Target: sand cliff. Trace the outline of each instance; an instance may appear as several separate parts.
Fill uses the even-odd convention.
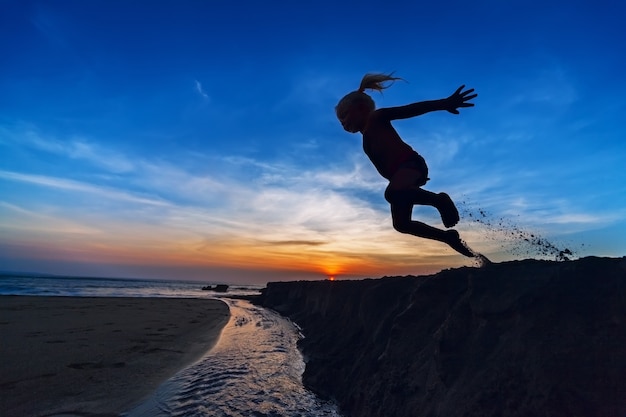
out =
[[[529,260],[495,264],[485,268],[461,268],[421,277],[394,277],[357,281],[278,282],[268,284],[259,303],[289,317],[301,327],[305,337],[299,344],[307,362],[303,378],[306,385],[322,396],[336,399],[346,416],[361,417],[385,416],[506,417],[511,416],[626,417],[626,258],[590,258],[561,262]]]

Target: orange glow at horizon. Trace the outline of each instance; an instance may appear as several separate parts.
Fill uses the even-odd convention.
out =
[[[184,267],[233,267],[249,270],[278,270],[310,273],[328,277],[329,280],[336,280],[340,277],[347,278],[365,276],[374,278],[378,276],[429,273],[437,263],[450,265],[441,259],[407,259],[392,253],[386,254],[358,253],[357,248],[353,251],[319,251],[312,249],[303,254],[301,248],[256,246],[234,241],[200,245],[192,241],[166,241],[141,237],[136,237],[132,240],[101,239],[92,241],[84,239],[65,240],[63,247],[45,239],[23,242],[20,248],[15,247],[12,257],[23,258],[28,256],[40,259],[76,261],[86,263],[103,263],[115,265],[132,265]]]
[[[399,243],[393,246],[389,244],[374,245],[370,242],[352,245],[339,245],[335,244],[302,246],[302,243],[294,244],[237,236],[200,238],[181,232],[167,233],[147,227],[140,227],[130,224],[108,224],[101,230],[79,234],[55,230],[51,232],[39,229],[20,239],[14,239],[8,249],[12,258],[25,259],[29,258],[100,264],[141,266],[152,267],[158,266],[184,269],[197,268],[232,268],[253,271],[277,271],[302,273],[332,280],[368,277],[373,278],[386,275],[410,275],[434,272],[464,260],[451,251],[441,256],[439,246],[430,247],[440,243],[421,243],[421,253],[416,256],[411,248],[407,250]]]

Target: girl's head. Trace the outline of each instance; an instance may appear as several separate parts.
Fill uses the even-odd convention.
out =
[[[372,74],[368,73],[362,79],[358,90],[352,92],[343,97],[335,107],[337,117],[343,125],[344,129],[353,133],[364,128],[367,117],[375,108],[375,104],[372,98],[364,92],[367,89],[379,91],[388,88],[391,84],[385,85],[386,82],[399,80],[402,78],[393,77],[393,73],[389,74]]]

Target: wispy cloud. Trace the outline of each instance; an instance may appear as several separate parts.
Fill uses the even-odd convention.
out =
[[[196,80],[194,80],[195,85],[195,89],[198,94],[206,100],[209,100],[209,96],[205,91],[200,81]]]
[[[12,219],[3,225],[5,229],[37,231],[38,232],[73,234],[87,234],[92,235],[100,232],[99,228],[92,225],[87,225],[62,216],[55,216],[37,211],[29,210],[14,204],[9,203],[4,201],[0,201],[0,211],[5,219]]]
[[[109,172],[116,173],[125,173],[134,170],[134,164],[131,159],[115,151],[110,148],[85,139],[74,137],[70,137],[62,140],[53,136],[42,135],[35,128],[29,127],[21,128],[14,130],[0,127],[0,133],[13,144],[19,146],[25,146],[29,148],[47,152],[71,159],[76,160],[82,160],[90,163]]]
[[[168,203],[161,200],[137,196],[124,191],[117,190],[72,180],[47,176],[29,174],[0,170],[0,178],[15,181],[46,187],[76,192],[94,194],[104,198],[118,200],[156,206],[164,206]]]

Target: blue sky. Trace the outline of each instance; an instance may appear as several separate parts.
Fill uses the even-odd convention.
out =
[[[544,256],[523,237],[539,236],[559,248],[570,248],[578,256],[622,256],[626,255],[625,82],[623,3],[616,1],[530,1],[424,2],[88,1],[0,1],[0,217],[0,269],[79,275],[172,278],[258,283],[286,279],[353,278],[427,273],[473,263],[443,245],[394,232],[382,193],[386,185],[362,152],[360,136],[342,131],[333,110],[340,97],[357,88],[363,73],[393,71],[408,82],[397,82],[382,94],[372,94],[379,108],[447,97],[462,83],[477,90],[476,106],[454,116],[444,111],[394,123],[397,130],[429,162],[431,191],[447,191],[458,203],[463,217],[457,229],[470,246],[497,261]],[[437,213],[431,208],[415,208],[414,217],[440,227]]]

